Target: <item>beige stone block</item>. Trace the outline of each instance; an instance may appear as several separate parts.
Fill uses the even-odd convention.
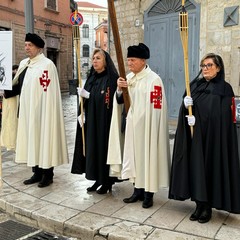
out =
[[[39,188],[37,185],[37,182],[36,184],[28,185],[27,186],[27,187],[23,192],[30,195],[34,196],[40,199],[41,198],[42,198],[50,193],[54,191],[55,187],[54,188],[54,183],[51,185],[47,187],[43,188]]]
[[[230,46],[232,45],[227,45],[222,47],[222,51],[225,53],[227,52],[231,52],[232,47]]]
[[[113,225],[114,226],[108,226],[101,229],[100,229],[99,233],[104,236],[107,237],[108,240],[118,240],[122,239],[127,240],[131,240],[135,239],[138,240],[142,239],[146,239],[148,235],[152,232],[153,228],[151,226],[143,225],[138,225],[140,224],[124,221]]]
[[[34,219],[31,218],[31,216],[26,216],[22,214],[18,213],[16,213],[15,212],[14,217],[16,220],[21,222],[29,226],[31,226],[37,228],[38,228],[38,222]]]
[[[83,175],[69,174],[70,173],[62,175],[60,173],[59,176],[60,177],[54,178],[54,183],[51,187],[54,189],[52,190],[57,190],[70,191],[75,193],[78,194],[82,191],[86,191],[87,187],[88,187],[94,183],[90,181],[87,181]]]
[[[0,213],[0,223],[3,222],[7,221],[9,217],[8,216],[8,215],[4,213]]]
[[[227,213],[213,210],[212,218],[209,222],[204,224],[204,225],[199,223],[196,221],[190,221],[189,218],[190,215],[189,215],[181,222],[179,224],[175,230],[178,231],[189,234],[200,236],[207,238],[214,238],[217,233],[222,225],[222,223],[227,216]]]
[[[18,191],[4,182],[3,183],[2,188],[0,188],[0,197],[7,196],[5,195],[11,194],[19,192]],[[2,200],[1,198],[0,201]]]
[[[237,38],[235,39],[240,39],[240,29],[234,29],[236,30],[232,31],[232,38],[234,39]]]
[[[8,170],[12,171],[13,169],[13,167],[17,166],[17,165],[14,160],[15,158],[15,152],[11,150],[9,151],[7,151],[5,147],[1,147],[2,153],[2,167],[4,170]],[[5,172],[6,171],[2,172],[5,173]]]
[[[180,221],[181,222],[188,214],[185,212],[181,212],[168,209],[165,208],[161,208],[156,212],[144,222],[145,224],[153,226],[160,228],[170,229],[172,230],[176,228]]]
[[[225,46],[226,44],[227,46],[232,44],[232,32],[228,30],[226,31],[227,30],[223,31],[224,42]]]
[[[220,9],[219,6],[213,6],[212,10],[209,5],[209,8],[207,9],[211,9],[207,12],[210,12],[211,10],[211,14],[208,14],[207,22],[210,23],[208,22],[215,23],[221,23],[223,28],[223,7],[221,12],[219,9]],[[213,2],[215,1],[210,1]]]
[[[67,191],[53,191],[55,192],[51,192],[40,199],[56,204],[60,204],[62,202],[67,201],[69,200],[70,202],[72,198],[73,199],[78,196],[78,195],[73,192]]]
[[[94,240],[106,240],[106,238],[102,236],[97,236],[99,235],[95,236],[94,235]]]
[[[139,223],[143,223],[148,218],[156,211],[158,210],[160,206],[159,205],[154,203],[153,207],[147,209],[143,208],[142,207],[142,201],[138,201],[138,202],[128,204],[112,215],[114,217],[118,218],[135,222]]]
[[[100,195],[94,192],[95,193],[88,193],[84,191],[85,192],[81,192],[81,194],[76,197],[67,199],[61,202],[61,205],[67,207],[78,210],[83,211],[87,209],[95,204],[100,201],[106,198],[108,196],[106,195]]]
[[[161,229],[157,229],[146,239],[149,240],[207,240],[207,238],[200,237],[189,234],[187,234],[179,232],[173,232],[166,230]]]
[[[27,216],[27,217],[31,217],[32,212],[36,210],[41,209],[46,203],[43,201],[39,200],[39,199],[24,193],[20,192],[14,194],[12,194],[2,197],[3,200],[7,202],[6,207],[7,212],[12,215],[13,215],[16,213]]]
[[[6,201],[2,199],[0,199],[0,210],[6,211]]]
[[[225,222],[226,225],[228,226],[240,228],[240,215],[238,214],[229,214],[229,215],[226,221]]]
[[[90,212],[107,216],[110,216],[123,207],[126,204],[121,200],[123,199],[117,199],[113,197],[109,197],[95,204],[91,207],[86,210],[89,212]]]
[[[240,229],[238,226],[238,228],[231,227],[227,226],[222,226],[218,233],[217,232],[216,239],[221,240],[233,240],[240,239]],[[239,227],[239,223],[238,225]]]
[[[64,222],[65,222],[80,213],[79,212],[79,211],[72,209],[66,208],[62,206],[51,204],[48,203],[46,206],[38,210],[33,212],[32,217],[34,219],[38,222],[38,226],[44,230],[58,233],[63,234]]]
[[[191,211],[194,211],[196,205],[195,202],[188,200],[182,201],[170,200],[165,204],[164,204],[163,208],[165,208],[181,212],[188,213]]]
[[[210,11],[216,11],[216,9],[221,8],[223,9],[224,7],[224,2],[221,0],[219,1],[207,1],[207,6]]]
[[[223,36],[223,32],[218,31],[214,31],[216,32],[211,33],[209,37],[209,45],[216,45],[220,46],[218,45],[223,45],[223,38],[224,40]]]
[[[120,220],[114,218],[108,217],[103,216],[91,213],[83,212],[85,213],[81,213],[76,216],[65,222],[64,227],[64,234],[68,236],[76,237],[80,239],[89,240],[87,239],[92,240],[101,228],[118,223]]]
[[[4,181],[8,183],[10,185],[18,185],[22,184],[23,180],[30,177],[32,175],[31,171],[29,171],[30,168],[25,167],[27,166],[21,165],[16,165],[11,168],[9,172],[7,169],[4,169],[4,178],[3,176]]]

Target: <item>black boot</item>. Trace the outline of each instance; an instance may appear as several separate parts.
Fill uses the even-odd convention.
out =
[[[204,203],[202,212],[198,219],[198,222],[201,223],[206,223],[211,219],[212,215],[212,210],[209,204],[208,203]]]
[[[148,208],[153,206],[153,197],[154,193],[150,192],[145,192],[144,195],[144,200],[142,204],[143,209],[144,208]]]
[[[110,193],[112,190],[112,184],[103,184],[96,192],[99,194],[105,194],[109,191]]]
[[[54,168],[53,167],[48,169],[43,169],[43,175],[41,180],[38,185],[39,189],[40,188],[46,187],[53,183],[53,170]]]
[[[196,201],[196,208],[195,210],[191,215],[189,219],[192,221],[194,221],[198,220],[203,210],[203,203],[202,203],[198,201]]]
[[[112,190],[112,185],[116,184],[115,183],[115,178],[111,177],[108,177],[108,178],[103,181],[105,182],[103,182],[101,187],[96,191],[98,194],[106,194],[107,192],[111,192]]]
[[[133,203],[139,201],[137,200],[143,201],[144,199],[144,189],[140,188],[134,188],[134,191],[131,197],[123,199],[124,202],[127,203]]]
[[[96,181],[92,186],[87,188],[87,192],[92,192],[97,190],[97,188],[102,184],[100,184]]]
[[[23,183],[26,185],[28,185],[36,183],[41,181],[42,177],[42,169],[37,166],[36,166],[32,168],[33,173],[34,172],[33,176],[29,179],[25,180]]]

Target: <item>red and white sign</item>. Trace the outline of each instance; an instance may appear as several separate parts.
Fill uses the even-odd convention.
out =
[[[78,12],[73,12],[70,16],[70,21],[72,25],[78,25],[80,26],[83,22],[83,16]]]

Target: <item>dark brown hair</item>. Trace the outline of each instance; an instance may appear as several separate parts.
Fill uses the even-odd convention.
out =
[[[214,64],[215,64],[219,67],[220,71],[218,72],[218,76],[219,75],[223,78],[225,78],[225,73],[224,64],[222,59],[221,56],[218,55],[213,53],[209,53],[205,55],[202,59],[200,63],[202,65],[204,60],[211,58],[213,60]]]

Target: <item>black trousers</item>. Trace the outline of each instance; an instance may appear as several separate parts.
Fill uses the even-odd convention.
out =
[[[145,199],[149,199],[153,198],[154,194],[153,192],[146,192],[144,188],[134,188],[134,193],[132,193],[138,196],[144,197]]]
[[[53,171],[54,169],[54,167],[52,167],[48,169],[44,169],[40,168],[37,166],[33,167],[32,166],[32,170],[37,177],[42,178],[44,176],[48,179],[52,179],[54,175]]]

